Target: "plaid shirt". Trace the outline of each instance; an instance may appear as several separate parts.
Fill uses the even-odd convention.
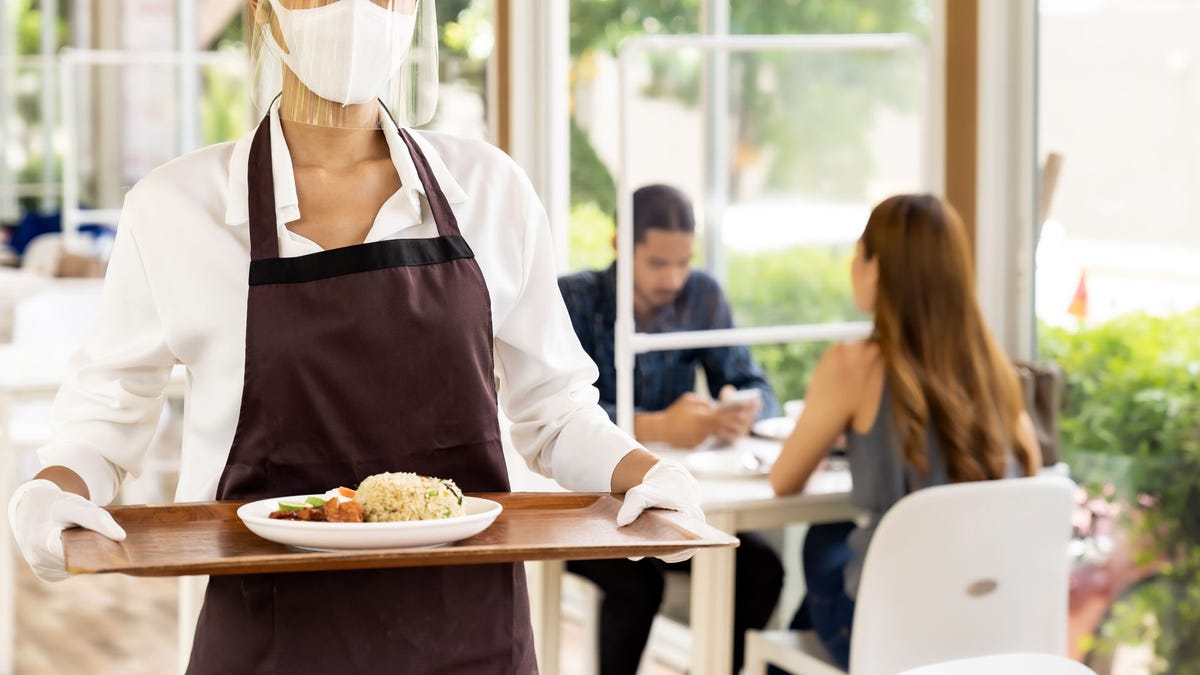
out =
[[[775,396],[761,369],[745,346],[733,346],[643,353],[636,356],[634,375],[634,411],[654,412],[665,409],[686,392],[694,391],[696,368],[703,367],[711,395],[715,398],[724,385],[729,384],[738,389],[755,388],[761,391],[763,405],[759,414],[760,418],[779,415],[779,407]],[[560,277],[559,286],[580,343],[596,363],[600,373],[597,382],[601,405],[615,421],[616,375],[614,363],[614,328],[616,313],[616,263],[605,270],[585,271]],[[704,272],[693,270],[674,302],[661,310],[651,326],[641,329],[648,333],[733,328],[730,308],[716,280]]]

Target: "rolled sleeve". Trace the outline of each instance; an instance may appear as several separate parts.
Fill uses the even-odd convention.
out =
[[[517,451],[534,471],[553,478],[569,490],[609,492],[613,470],[626,454],[641,446],[631,437],[614,425],[598,402],[599,394],[594,385],[599,371],[583,350],[573,329],[557,283],[551,237],[546,215],[531,186],[526,183],[522,289],[512,310],[496,332],[497,369],[500,376],[499,400],[512,423],[512,440]]]
[[[176,360],[169,349],[134,233],[141,206],[134,189],[127,195],[106,277],[97,322],[82,349],[71,360],[68,377],[55,399],[53,440],[37,452],[43,465],[63,465],[81,476],[87,485],[93,502],[106,505],[113,499],[126,474],[139,475],[150,442],[156,430],[165,399],[164,390]]]

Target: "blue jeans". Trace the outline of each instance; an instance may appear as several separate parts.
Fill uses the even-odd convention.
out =
[[[855,604],[844,592],[844,570],[854,554],[845,541],[855,526],[851,521],[810,527],[806,537],[802,556],[807,592],[805,599],[788,626],[794,630],[814,630],[836,665],[848,670],[851,633]],[[773,666],[768,670],[773,675],[785,675],[786,671]]]

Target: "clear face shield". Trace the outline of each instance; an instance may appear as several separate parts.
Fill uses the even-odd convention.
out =
[[[253,92],[257,115],[262,118],[277,96],[281,119],[305,124],[346,128],[378,128],[380,100],[401,125],[418,126],[432,119],[438,96],[438,35],[434,0],[249,0],[248,37],[253,66]]]

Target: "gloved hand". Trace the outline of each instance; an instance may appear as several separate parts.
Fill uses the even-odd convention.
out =
[[[630,524],[646,509],[652,507],[674,510],[704,523],[705,517],[700,505],[700,488],[695,479],[678,463],[665,460],[660,460],[647,471],[640,484],[625,493],[624,502],[617,515],[616,521],[619,527]],[[658,557],[668,563],[686,561],[695,554],[694,548],[673,554]]]
[[[9,503],[8,513],[10,526],[22,555],[39,578],[48,581],[57,581],[67,578],[61,534],[64,529],[78,525],[116,541],[124,541],[126,534],[105,509],[79,495],[63,491],[54,483],[48,480],[36,479],[17,488]]]

